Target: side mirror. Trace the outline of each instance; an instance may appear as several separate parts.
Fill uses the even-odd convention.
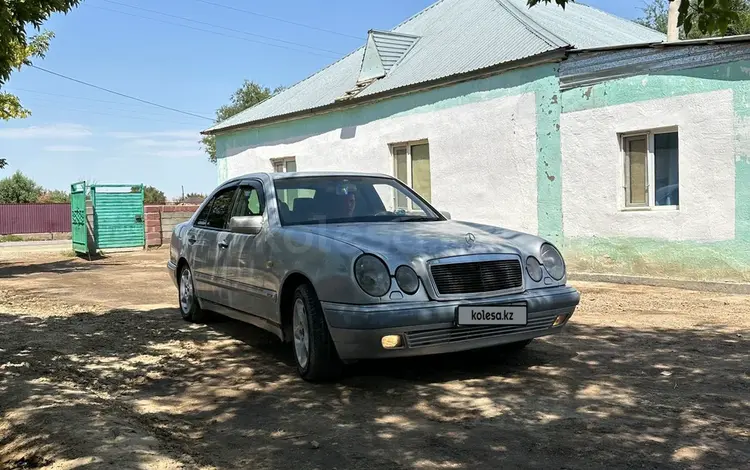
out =
[[[238,216],[230,218],[229,228],[231,232],[253,235],[257,234],[261,231],[263,218],[262,216]]]
[[[451,220],[451,216],[450,212],[446,211],[440,211],[440,212],[447,220]]]

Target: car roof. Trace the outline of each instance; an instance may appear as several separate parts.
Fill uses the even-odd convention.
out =
[[[376,177],[393,179],[393,176],[385,174],[379,173],[351,172],[333,171],[303,171],[301,172],[291,172],[279,173],[259,172],[246,174],[233,178],[228,181],[236,181],[251,178],[255,178],[273,180],[277,180],[308,177],[325,177],[327,176],[342,177],[346,176],[351,177]]]

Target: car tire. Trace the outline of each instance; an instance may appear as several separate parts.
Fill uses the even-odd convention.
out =
[[[207,317],[206,313],[200,307],[195,291],[192,273],[190,266],[186,264],[179,271],[177,275],[178,285],[178,302],[181,315],[184,320],[197,323],[206,321]]]
[[[313,287],[307,284],[302,284],[295,290],[291,313],[292,323],[292,338],[295,362],[300,376],[305,380],[312,382],[319,382],[335,380],[341,375],[343,366],[329,332],[322,308]]]

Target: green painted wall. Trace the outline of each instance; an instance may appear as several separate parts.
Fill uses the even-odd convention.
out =
[[[537,209],[539,229],[539,234],[556,244],[561,244],[563,240],[562,183],[562,163],[560,130],[561,96],[558,77],[553,77],[545,87],[536,94],[537,118],[537,175],[538,205]]]
[[[219,181],[223,181],[229,176],[225,157],[231,156],[232,149],[244,149],[298,140],[351,126],[359,126],[377,120],[430,112],[473,103],[534,92],[536,100],[537,134],[537,164],[538,218],[539,234],[558,243],[562,238],[562,189],[559,118],[560,114],[560,96],[557,63],[513,70],[500,75],[393,98],[345,110],[333,112],[298,120],[218,135],[216,141]]]
[[[610,81],[593,86],[567,90],[562,95],[563,113],[691,94],[730,89],[733,93],[735,117],[734,139],[735,143],[735,240],[722,242],[674,242],[643,238],[591,238],[565,239],[564,250],[571,270],[676,277],[710,280],[750,281],[750,62],[743,61],[723,65],[688,69],[653,75],[642,75]]]

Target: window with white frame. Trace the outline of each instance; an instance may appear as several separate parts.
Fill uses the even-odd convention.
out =
[[[622,135],[622,141],[625,169],[625,175],[625,208],[679,207],[679,164],[678,133],[675,129],[667,131],[651,131]]]
[[[427,141],[419,141],[395,144],[390,145],[394,163],[394,176],[413,189],[429,202],[431,201],[431,183],[430,162],[429,145]],[[395,201],[396,207],[408,209],[406,198],[401,194],[400,199]]]
[[[271,160],[273,167],[275,173],[296,172],[297,170],[295,157],[284,157]],[[279,201],[286,205],[285,209],[292,209],[295,201],[300,196],[297,190],[292,190],[290,191],[285,191],[279,195]]]
[[[287,172],[296,172],[296,162],[295,157],[286,157],[282,158],[274,159],[271,160],[273,167],[274,172],[280,173]]]

